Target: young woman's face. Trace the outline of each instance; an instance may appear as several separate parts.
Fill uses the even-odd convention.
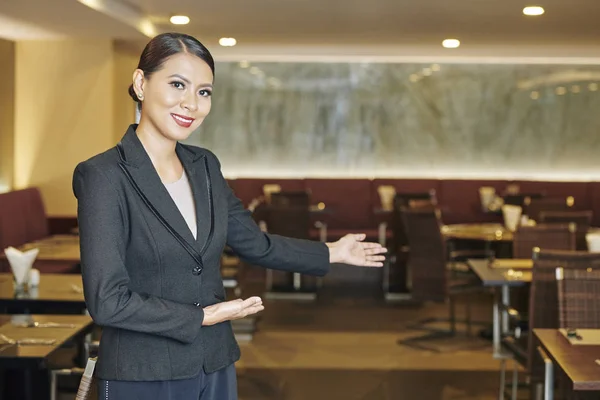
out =
[[[187,53],[179,53],[167,59],[160,70],[153,73],[149,79],[145,79],[142,72],[138,70],[134,73],[134,85],[137,89],[137,93],[143,92],[143,104],[140,124],[151,127],[164,136],[172,140],[185,140],[194,130],[199,127],[211,109],[211,102],[213,74],[207,63],[195,55]]]

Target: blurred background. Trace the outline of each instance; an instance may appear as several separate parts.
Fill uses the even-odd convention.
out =
[[[76,164],[115,145],[138,116],[127,90],[145,44],[158,33],[174,31],[193,35],[209,48],[217,62],[211,114],[186,143],[208,148],[218,156],[229,184],[264,231],[319,241],[333,241],[348,233],[362,232],[390,249],[383,269],[359,269],[335,264],[325,279],[268,271],[240,260],[229,248],[223,253],[222,271],[229,298],[263,295],[267,307],[260,316],[236,322],[234,327],[244,353],[238,367],[240,399],[451,400],[598,398],[600,391],[600,339],[596,341],[598,288],[593,285],[561,285],[554,270],[569,265],[594,273],[600,234],[600,27],[599,1],[377,0],[205,0],[1,0],[0,9],[0,248],[40,249],[32,267],[40,272],[39,283],[18,284],[8,256],[0,258],[0,350],[1,394],[7,399],[73,399],[85,360],[93,352],[102,331],[86,317],[81,287],[76,206],[70,183]],[[55,343],[44,346],[11,345],[9,339],[30,338],[30,330],[19,331],[22,320],[72,324],[71,331],[49,328]],[[551,279],[534,271],[545,266],[534,251],[563,250],[550,265]],[[570,346],[566,328],[591,329],[585,346]],[[573,306],[568,298],[588,299]],[[591,274],[576,279],[596,282]],[[580,320],[565,322],[568,315],[577,315]]]

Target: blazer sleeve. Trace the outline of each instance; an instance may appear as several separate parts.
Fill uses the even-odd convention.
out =
[[[78,217],[80,236],[81,264],[85,298],[89,313],[95,322],[100,325],[141,332],[167,337],[185,343],[193,343],[200,332],[204,316],[202,308],[189,304],[183,304],[132,291],[128,287],[129,279],[125,264],[128,226],[127,217],[116,189],[104,173],[98,167],[88,163],[80,163],[75,170],[73,180],[73,190],[78,202]]]
[[[259,265],[267,268],[318,276],[324,276],[330,271],[330,260],[329,250],[325,243],[314,241],[284,237],[262,232],[251,216],[251,212],[245,209],[242,203],[235,195],[221,174],[226,194],[228,206],[228,222],[227,243],[238,256],[249,263]]]

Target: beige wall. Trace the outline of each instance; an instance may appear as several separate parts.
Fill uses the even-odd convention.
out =
[[[135,103],[128,94],[128,89],[132,81],[133,72],[137,67],[139,60],[140,53],[139,49],[117,42],[113,45],[114,63],[114,102],[113,106],[114,116],[114,141],[119,141],[129,125],[135,122]]]
[[[15,42],[0,39],[0,140],[0,192],[9,191],[13,184],[13,160],[14,142],[15,96]]]
[[[109,40],[63,40],[59,41],[23,41],[16,44],[16,94],[14,172],[16,188],[36,186],[41,188],[49,216],[71,216],[76,214],[76,203],[71,186],[73,171],[77,163],[109,148],[115,144],[113,87],[114,69],[113,43]]]

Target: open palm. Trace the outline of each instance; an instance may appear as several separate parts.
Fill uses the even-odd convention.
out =
[[[334,259],[338,262],[357,266],[370,267],[381,267],[385,258],[383,254],[388,251],[378,243],[366,242],[362,242],[366,239],[366,234],[348,234],[332,244],[332,251],[336,253]]]

